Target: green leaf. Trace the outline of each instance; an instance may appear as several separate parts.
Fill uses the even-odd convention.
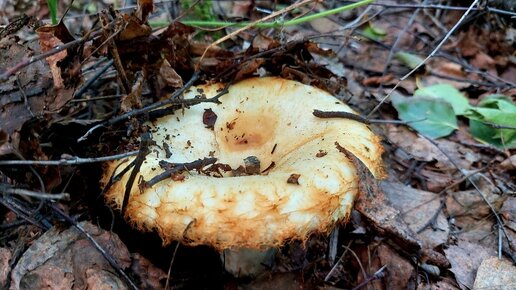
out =
[[[371,24],[371,23],[364,29],[363,34],[364,36],[371,39],[379,41],[381,41],[387,34],[385,30],[379,27],[377,27]]]
[[[416,55],[405,52],[399,51],[394,56],[395,58],[411,69],[415,69],[418,65],[424,61],[422,58]]]
[[[456,115],[464,115],[466,111],[472,107],[469,103],[467,98],[458,90],[450,84],[439,84],[436,85],[425,87],[419,89],[414,92],[414,96],[423,97],[430,97],[443,100],[450,103]]]
[[[516,105],[504,96],[500,95],[492,95],[487,97],[479,103],[479,107],[474,107],[468,110],[465,115],[470,119],[470,131],[474,137],[483,142],[489,143],[500,148],[516,148],[516,130],[509,128],[495,128],[493,125],[507,126],[516,128]]]
[[[482,107],[489,108],[498,109],[504,112],[509,112],[516,113],[516,105],[509,99],[506,96],[502,95],[489,95],[479,103],[479,106]]]
[[[438,138],[446,136],[452,133],[457,127],[457,120],[452,107],[449,103],[439,99],[424,97],[412,98],[408,98],[392,95],[392,102],[398,113],[400,119],[407,122],[413,122],[408,124],[410,126],[420,133],[432,138]]]

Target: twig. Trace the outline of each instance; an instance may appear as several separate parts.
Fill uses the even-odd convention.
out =
[[[358,285],[353,288],[352,290],[357,290],[361,288],[370,282],[381,278],[385,276],[384,270],[387,268],[387,264],[383,266],[378,270],[371,276],[366,279]]]
[[[390,66],[393,56],[394,58],[395,51],[402,37],[412,25],[416,18],[421,8],[417,8],[412,14],[406,24],[398,34],[396,38],[389,51],[389,53],[385,62],[385,65],[381,75],[382,79],[385,76]],[[378,91],[382,91],[383,89],[383,82],[381,82]],[[423,5],[426,4],[427,0],[424,0]],[[370,117],[370,115],[367,116]]]
[[[33,165],[52,166],[73,165],[91,163],[101,162],[122,159],[131,156],[137,155],[139,151],[132,151],[124,153],[115,155],[101,157],[89,158],[73,157],[69,159],[53,160],[0,160],[0,166],[5,165]]]
[[[328,282],[333,275],[336,270],[337,266],[342,262],[348,250],[350,245],[351,245],[352,241],[351,240],[348,244],[348,248],[347,246],[344,251],[337,261],[333,266],[329,272],[326,276],[324,280],[324,282]]]
[[[303,1],[296,3],[278,11],[267,16],[250,23],[243,27],[225,36],[210,44],[204,51],[197,65],[199,67],[207,52],[212,48],[219,44],[248,29],[253,27],[259,23],[264,22],[277,16],[290,11],[297,8],[314,1],[315,0],[303,0]]]
[[[399,86],[403,80],[407,79],[410,76],[421,67],[426,64],[427,61],[434,56],[437,52],[451,36],[464,20],[471,11],[473,7],[477,4],[479,0],[474,0],[473,2],[466,11],[457,22],[445,36],[441,41],[428,56],[414,68],[401,78],[397,83],[380,102],[377,106],[375,106],[371,112],[366,116],[369,117],[381,107],[381,106]]]
[[[193,101],[201,102],[201,99],[180,100],[175,99],[185,92],[188,88],[192,86],[195,81],[200,77],[200,72],[194,72],[194,73],[188,82],[181,88],[174,92],[171,97],[166,100],[154,103],[148,106],[144,107],[140,109],[133,110],[120,116],[110,119],[94,126],[87,131],[83,136],[78,139],[78,143],[79,142],[86,140],[88,136],[92,134],[95,130],[101,127],[112,125],[129,118],[135,116],[145,113],[151,110],[156,109],[162,106],[174,103],[182,104],[187,103],[186,101],[193,103]],[[208,100],[203,100],[206,102]]]
[[[30,104],[29,104],[27,95],[21,83],[19,76],[16,76],[16,81],[17,85],[19,88],[20,92],[22,95],[24,102],[24,104],[26,108],[29,112],[32,117],[36,117],[35,116],[31,109]]]
[[[180,243],[178,240],[177,243],[173,253],[173,255],[170,262],[169,267],[167,274],[167,278],[165,286],[165,290],[167,290],[169,289],[169,285],[171,274],[172,266],[176,256],[178,249],[180,245]]]
[[[52,225],[48,221],[44,220],[41,221],[34,218],[35,213],[24,205],[20,203],[17,199],[7,196],[0,196],[0,204],[1,204],[13,212],[19,217],[25,220],[31,224],[47,231]]]
[[[126,184],[124,196],[122,205],[121,210],[122,216],[124,215],[129,199],[132,187],[137,174],[139,173],[141,165],[142,165],[146,158],[146,157],[150,151],[149,148],[152,142],[151,134],[147,132],[142,134],[140,144],[140,148],[136,158],[134,161],[134,165]]]
[[[437,218],[438,218],[441,211],[444,206],[444,202],[442,199],[438,208],[436,211],[428,221],[418,229],[417,229],[416,233],[418,234],[422,232],[427,228],[430,226],[431,226],[433,230],[434,230],[438,229],[436,228]]]
[[[124,271],[113,257],[105,250],[102,247],[82,226],[56,206],[50,204],[50,208],[69,223],[71,224],[87,237],[87,238],[109,263],[126,281],[132,289],[138,290],[139,289],[136,285],[131,279]]]
[[[356,114],[348,112],[340,111],[326,111],[314,110],[313,115],[320,118],[341,118],[353,120],[367,125],[375,123],[382,124],[406,124],[424,121],[426,118],[416,120],[408,121],[390,120],[368,119]]]
[[[109,53],[114,61],[114,65],[118,73],[122,87],[122,93],[129,94],[131,91],[131,86],[119,55],[118,51],[117,46],[113,38],[116,34],[117,35],[127,27],[128,23],[123,23],[112,35],[108,35],[109,22],[108,21],[108,15],[107,11],[102,11],[100,19],[101,21],[103,35],[106,40],[108,45],[108,49]]]
[[[503,125],[490,122],[484,121],[479,121],[482,123],[490,127],[497,129],[505,129],[516,130],[516,128],[515,126]]]
[[[25,196],[48,200],[69,200],[71,196],[67,193],[59,193],[53,194],[38,192],[28,190],[19,188],[6,188],[2,189],[0,186],[0,192],[2,192],[5,194],[11,194]]]
[[[188,171],[196,169],[201,169],[206,166],[214,163],[218,160],[215,158],[205,158],[203,159],[199,159],[195,161],[187,163],[166,164],[172,168],[166,170],[162,173],[154,177],[148,181],[143,183],[143,188],[147,188],[151,187],[161,181],[165,180],[169,178],[173,175],[179,173],[183,171]]]
[[[89,79],[88,79],[82,87],[76,91],[73,97],[74,99],[80,97],[99,77],[103,74],[113,65],[114,61],[113,58],[106,63],[104,67],[97,72]]]
[[[340,111],[327,111],[313,110],[313,115],[319,118],[343,118],[352,120],[365,124],[369,124],[371,123],[368,119],[356,114],[348,112]]]

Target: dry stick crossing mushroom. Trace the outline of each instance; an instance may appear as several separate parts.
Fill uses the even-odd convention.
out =
[[[379,138],[372,133],[366,124],[345,118],[320,118],[313,115],[314,109],[346,112],[354,115],[354,111],[326,92],[297,82],[274,77],[249,79],[230,86],[227,93],[218,98],[219,103],[204,102],[158,119],[149,125],[153,136],[152,152],[141,166],[136,180],[152,180],[168,170],[174,170],[164,174],[169,178],[153,182],[152,186],[132,187],[125,215],[137,228],[144,230],[156,230],[167,245],[176,239],[187,245],[209,245],[219,250],[238,249],[264,250],[279,246],[291,239],[306,240],[312,232],[327,233],[339,222],[348,218],[359,189],[359,175],[353,162],[335,146],[336,142],[363,162],[376,178],[384,175],[381,158],[382,149]],[[121,208],[129,175],[124,174],[106,190],[106,200],[115,207]],[[214,84],[194,88],[184,95],[185,100],[194,99],[200,90],[208,99],[225,86]],[[124,169],[119,165],[123,160],[107,163],[102,183],[107,184]],[[210,110],[217,116],[213,126],[206,126],[202,116]],[[238,262],[232,273],[246,274]],[[216,170],[201,170],[208,163]],[[192,159],[203,164],[194,169]],[[163,147],[170,147],[172,155],[168,154]],[[184,170],[176,171],[177,165],[182,164]],[[133,156],[124,162],[131,163]]]

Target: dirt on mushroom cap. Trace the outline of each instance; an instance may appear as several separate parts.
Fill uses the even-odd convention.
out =
[[[320,119],[312,115],[313,109],[353,112],[349,107],[324,91],[292,81],[271,77],[248,79],[230,87],[229,93],[220,98],[221,104],[203,103],[157,120],[153,126],[153,138],[156,143],[138,173],[146,182],[163,171],[158,164],[162,159],[172,163],[184,163],[211,156],[235,169],[242,165],[247,157],[256,156],[260,162],[262,172],[273,164],[272,168],[262,175],[232,176],[230,172],[223,173],[224,177],[219,178],[196,172],[185,172],[182,179],[168,179],[140,192],[137,185],[133,186],[126,214],[133,224],[142,230],[157,230],[165,244],[177,239],[188,245],[207,244],[219,249],[238,247],[257,248],[277,246],[290,239],[306,239],[310,233],[330,231],[335,223],[348,217],[358,190],[359,178],[354,164],[335,146],[336,142],[361,160],[375,176],[383,175],[381,159],[382,149],[378,138],[362,123],[345,119]],[[125,175],[106,192],[107,202],[118,208],[121,206],[129,173]],[[200,90],[209,98],[222,88],[222,83],[190,89],[184,98],[194,98]],[[102,183],[106,184],[114,171],[120,172],[124,167],[120,162],[108,163]],[[217,117],[212,129],[203,123],[203,113],[210,109]],[[298,174],[297,183],[287,183],[292,174]],[[164,147],[170,148],[171,155],[164,151]],[[321,157],[321,150],[327,153]]]

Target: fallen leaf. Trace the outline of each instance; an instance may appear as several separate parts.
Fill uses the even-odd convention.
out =
[[[360,185],[368,184],[368,188],[361,191],[365,193],[359,196],[357,201],[355,204],[355,209],[363,215],[369,226],[373,227],[381,235],[388,237],[405,250],[410,253],[420,252],[421,246],[420,242],[416,239],[416,235],[404,221],[399,211],[390,205],[383,192],[383,191],[378,188],[375,181],[369,178]]]
[[[471,108],[467,98],[458,90],[454,87],[448,84],[440,84],[421,88],[414,92],[414,96],[421,97],[430,97],[443,100],[449,103],[452,107],[456,115],[464,115],[467,110]]]
[[[387,32],[382,28],[373,24],[374,23],[369,22],[367,27],[363,30],[362,34],[368,38],[378,41],[382,41],[385,37],[387,34]]]
[[[138,277],[140,282],[140,289],[164,289],[164,285],[162,285],[162,281],[167,278],[167,274],[161,269],[153,265],[151,262],[141,255],[135,252],[132,256],[132,262],[131,267],[132,273]]]
[[[377,76],[369,77],[363,80],[362,83],[364,86],[379,85],[381,84],[386,85],[395,84],[397,81],[394,76],[395,75],[389,74],[382,76]]]
[[[478,139],[496,146],[500,148],[516,148],[516,118],[516,104],[503,95],[490,95],[481,101],[477,107],[472,108],[467,111],[466,115],[470,120],[470,132]],[[503,126],[507,126],[510,128],[496,128],[484,123],[485,122],[496,125]]]
[[[435,140],[439,147],[438,148],[425,138],[419,136],[415,133],[410,131],[405,127],[392,125],[387,125],[387,135],[389,140],[394,144],[410,155],[409,157],[421,161],[437,161],[436,167],[442,170],[442,173],[449,174],[448,170],[456,170],[455,166],[450,161],[439,149],[440,148],[453,158],[455,162],[460,168],[467,169],[471,169],[473,163],[481,160],[482,156],[475,152],[471,149],[456,142],[453,142],[445,139]]]
[[[435,225],[436,229],[434,230],[429,226],[417,235],[419,239],[425,242],[426,246],[433,248],[446,243],[450,230],[446,217],[441,209],[439,196],[433,193],[415,189],[401,183],[389,182],[385,181],[380,183],[381,188],[395,209],[400,211],[402,217],[412,231],[416,232],[421,229],[429,222],[431,221],[435,214],[438,214]]]
[[[387,267],[384,271],[387,275],[383,278],[383,282],[387,285],[389,289],[408,289],[415,271],[414,266],[406,259],[401,256],[394,250],[390,247],[384,244],[381,244],[376,248],[379,261],[378,267],[374,267],[377,269],[381,268],[382,266],[387,265]]]
[[[267,36],[260,33],[258,33],[253,39],[252,43],[252,47],[257,50],[256,51],[256,52],[260,52],[275,48],[279,46],[280,45],[276,39]]]
[[[11,76],[7,81],[0,83],[0,133],[7,141],[0,145],[0,156],[9,154],[20,149],[20,132],[22,127],[27,121],[37,117],[43,117],[45,124],[48,125],[52,123],[55,113],[59,112],[62,108],[73,96],[73,88],[67,89],[56,89],[52,87],[53,80],[48,63],[44,61],[38,61],[20,70],[16,76]],[[41,53],[37,42],[32,42],[28,45],[23,45],[19,44],[16,37],[12,36],[8,36],[0,40],[0,71],[4,71],[15,66],[26,58],[36,54]],[[41,156],[32,156],[32,153],[24,156],[27,158],[41,159]],[[23,154],[27,152],[20,152]]]
[[[457,245],[452,245],[443,251],[453,267],[449,270],[454,273],[457,280],[462,289],[470,289],[473,287],[477,270],[481,264],[483,260],[497,254],[476,243],[466,242],[468,241],[459,240]]]
[[[55,227],[48,231],[35,241],[23,255],[18,262],[12,272],[11,279],[11,289],[42,289],[51,284],[53,289],[71,289],[72,286],[86,289],[87,284],[95,285],[96,289],[102,289],[102,287],[111,287],[113,282],[120,280],[108,262],[86,237],[73,227],[63,231]],[[129,267],[130,263],[129,252],[117,235],[100,229],[86,221],[79,224],[115,259],[122,269]]]
[[[38,28],[36,31],[41,49],[42,52],[47,52],[55,47],[62,45],[69,42],[73,41],[74,39],[62,21],[58,25],[46,25]],[[65,87],[64,81],[61,69],[62,68],[58,67],[58,63],[65,59],[68,55],[68,51],[66,49],[49,56],[45,58],[50,67],[50,70],[52,74],[54,83],[54,87],[59,89]]]
[[[446,136],[450,134],[456,129],[458,128],[454,111],[450,104],[444,101],[426,97],[410,98],[394,95],[392,97],[392,102],[398,113],[400,119],[406,122],[410,122],[408,125],[420,133],[434,139]]]
[[[410,69],[415,69],[419,64],[423,62],[422,58],[416,55],[409,53],[401,51],[399,51],[393,56],[397,59]]]
[[[160,86],[160,90],[161,89],[168,87],[175,88],[179,88],[183,86],[183,80],[171,66],[169,62],[166,60],[164,60],[159,70],[159,81],[161,82]]]

